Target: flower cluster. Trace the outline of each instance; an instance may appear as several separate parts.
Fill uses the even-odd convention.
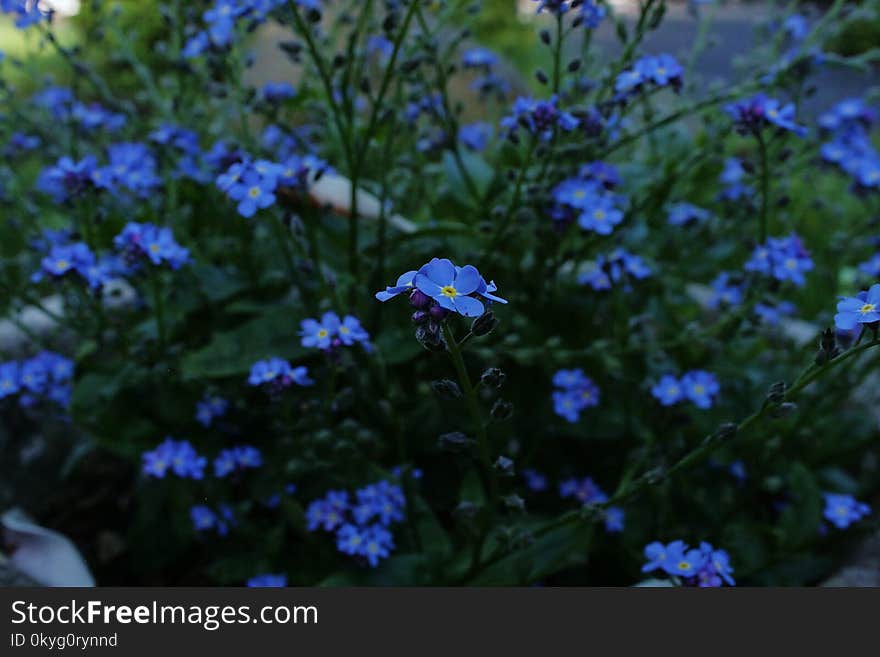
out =
[[[594,261],[589,261],[582,264],[577,275],[577,282],[581,285],[588,285],[596,291],[610,290],[613,285],[623,282],[628,284],[629,280],[643,280],[651,275],[651,269],[641,257],[619,248],[606,255],[601,255]]]
[[[460,268],[447,259],[434,258],[417,270],[409,271],[401,275],[394,286],[388,286],[384,291],[376,292],[375,297],[380,301],[385,302],[405,292],[409,293],[410,303],[417,309],[412,318],[418,325],[430,322],[440,323],[451,311],[467,317],[479,317],[485,313],[484,301],[506,304],[507,301],[495,295],[497,288],[493,280],[487,283],[474,266],[468,264]]]
[[[806,128],[796,123],[795,118],[796,109],[793,103],[783,104],[779,101],[760,93],[751,98],[727,105],[724,110],[733,119],[738,131],[744,134],[749,133],[758,134],[767,126],[773,126],[781,130],[791,132],[802,137],[806,135]]]
[[[794,233],[786,237],[769,238],[765,244],[757,246],[744,266],[745,270],[762,274],[783,282],[788,281],[799,287],[805,285],[805,273],[813,269],[814,264],[801,239]]]
[[[585,408],[598,406],[600,398],[600,391],[591,379],[585,375],[581,368],[567,370],[560,370],[555,373],[552,380],[553,384],[556,388],[552,396],[555,413],[569,422],[574,423],[580,419],[580,414]]]
[[[822,145],[820,152],[824,160],[835,165],[852,177],[858,187],[867,188],[880,188],[880,155],[873,145],[869,132],[870,128],[877,120],[877,113],[858,98],[850,98],[839,102],[831,110],[820,117],[819,124],[824,131],[830,135],[831,139]]]
[[[313,155],[299,155],[293,154],[280,164],[266,160],[251,160],[247,158],[231,164],[216,180],[217,186],[233,200],[238,202],[237,210],[240,215],[246,218],[251,218],[259,211],[276,204],[278,189],[285,188],[300,191],[307,189],[308,185],[330,170],[326,163]]]
[[[834,317],[836,327],[843,331],[853,330],[859,325],[876,329],[880,320],[880,284],[874,284],[866,291],[859,292],[856,297],[842,297],[837,306],[837,313]]]
[[[406,503],[402,489],[398,486],[383,480],[357,490],[353,499],[344,491],[329,491],[325,497],[314,501],[309,505],[306,512],[307,528],[311,531],[322,529],[336,534],[337,547],[340,552],[363,559],[372,567],[378,566],[379,561],[389,556],[394,547],[393,536],[387,527],[403,520]]]
[[[194,447],[189,441],[183,440],[178,441],[170,437],[168,437],[154,449],[143,453],[142,458],[143,466],[142,470],[144,474],[156,478],[164,478],[169,471],[181,478],[189,478],[199,480],[203,479],[205,466],[207,462],[206,458],[199,455]]]
[[[187,41],[183,49],[183,55],[188,58],[195,58],[209,50],[225,50],[231,46],[239,29],[243,31],[248,28],[238,28],[239,24],[251,27],[264,22],[271,11],[287,3],[283,0],[215,0],[213,6],[203,13],[204,29],[198,32]],[[296,0],[300,4],[314,5],[318,0]]]
[[[122,254],[126,261],[134,265],[147,261],[155,266],[166,265],[175,271],[190,261],[189,250],[176,243],[171,228],[156,226],[150,223],[143,223],[131,222],[126,225],[121,233],[114,238],[114,245]]]
[[[870,507],[866,504],[857,500],[850,495],[844,494],[825,492],[823,495],[825,504],[823,514],[824,518],[834,525],[837,529],[845,529],[854,523],[869,515],[871,511]]]
[[[564,499],[572,498],[582,505],[605,504],[608,500],[608,496],[589,476],[582,479],[571,478],[560,483],[559,488],[559,494]],[[625,515],[623,509],[611,506],[604,510],[605,528],[610,533],[618,533],[623,531]]]
[[[620,73],[615,81],[615,91],[619,94],[624,95],[645,90],[649,87],[660,88],[669,86],[677,90],[681,87],[684,70],[673,56],[668,54],[661,54],[656,56],[646,56],[636,61],[632,67]]]
[[[248,445],[243,445],[221,450],[213,462],[214,468],[214,473],[217,478],[222,478],[234,472],[246,470],[260,467],[263,463],[262,455],[258,448]]]
[[[620,207],[621,201],[619,196],[608,191],[605,185],[595,178],[568,178],[554,188],[552,195],[554,202],[551,215],[555,220],[567,223],[574,219],[582,229],[604,235],[611,234],[615,226],[623,222],[624,212]]]
[[[679,379],[671,375],[664,375],[652,388],[652,395],[664,406],[670,406],[688,400],[700,409],[710,409],[720,390],[720,385],[714,374],[701,370],[694,370],[686,373]]]
[[[279,392],[295,384],[302,387],[314,385],[314,381],[308,376],[308,369],[304,366],[293,367],[286,360],[276,357],[256,362],[252,365],[248,380],[248,385],[265,387],[274,392]]]
[[[40,270],[33,275],[31,281],[38,282],[47,277],[54,280],[75,276],[81,279],[93,290],[99,289],[108,282],[113,274],[122,272],[122,268],[116,258],[105,256],[98,258],[90,248],[84,242],[69,242],[62,240],[51,245],[48,254],[43,257]]]
[[[226,505],[220,505],[216,511],[205,505],[199,505],[194,505],[190,510],[190,516],[194,530],[201,532],[212,530],[216,532],[219,536],[226,536],[230,528],[235,525],[235,521],[232,509]]]
[[[342,319],[334,312],[330,311],[323,314],[319,320],[311,318],[302,320],[300,333],[302,346],[309,348],[317,348],[325,351],[344,346],[352,346],[359,343],[369,347],[370,336],[357,318],[351,315],[345,315]]]
[[[206,395],[196,404],[196,420],[205,427],[210,427],[215,419],[224,416],[227,411],[229,404],[228,400],[217,396]]]
[[[715,548],[707,542],[701,542],[699,548],[691,549],[684,541],[678,540],[665,545],[659,542],[653,542],[645,547],[644,552],[647,563],[642,567],[642,572],[650,572],[660,570],[673,577],[680,578],[685,586],[720,587],[725,583],[731,586],[735,585],[732,575],[733,571],[728,553],[723,550]]]
[[[549,141],[557,128],[569,132],[578,127],[579,121],[574,115],[559,109],[556,95],[547,100],[539,100],[531,98],[520,97],[515,100],[512,109],[512,113],[501,120],[501,126],[511,140],[517,141],[519,128],[523,129],[534,137],[542,141]]]
[[[72,380],[74,372],[74,362],[54,352],[44,351],[31,358],[23,361],[9,361],[0,363],[0,400],[17,395],[19,403],[23,408],[35,405],[40,399],[48,400],[66,408],[70,402]]]

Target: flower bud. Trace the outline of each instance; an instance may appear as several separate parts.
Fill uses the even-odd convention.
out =
[[[475,319],[471,327],[471,331],[475,337],[479,337],[487,335],[493,331],[497,326],[499,322],[492,311],[486,311],[483,315]]]
[[[432,302],[431,298],[419,290],[415,288],[410,295],[409,299],[412,306],[420,310],[427,310],[430,306]]]
[[[494,404],[490,412],[490,416],[495,420],[501,421],[509,419],[512,416],[514,408],[512,403],[502,399],[498,399]]]
[[[418,326],[415,332],[415,336],[418,342],[427,350],[435,352],[443,351],[445,348],[445,343],[438,329],[429,323]]]
[[[443,434],[438,437],[438,447],[443,450],[456,453],[465,451],[471,448],[477,442],[472,439],[468,438],[464,433],[456,431]]]
[[[503,474],[508,476],[513,475],[514,471],[514,462],[507,457],[500,455],[497,459],[494,464],[494,468]]]
[[[416,324],[423,324],[427,323],[430,319],[430,314],[427,312],[422,310],[418,310],[412,314],[412,321]]]
[[[771,385],[766,398],[767,403],[777,405],[782,403],[785,400],[786,386],[785,382],[779,381]]]
[[[446,318],[449,313],[448,310],[438,305],[435,305],[430,308],[429,312],[431,319],[438,323],[442,321]]]
[[[491,388],[500,388],[504,383],[507,375],[500,369],[495,366],[484,371],[481,376],[481,384]]]
[[[449,400],[461,398],[462,394],[461,390],[457,383],[448,379],[442,379],[431,382],[431,386],[434,391],[440,398]]]

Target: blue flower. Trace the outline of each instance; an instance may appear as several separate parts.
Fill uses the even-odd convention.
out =
[[[386,481],[381,481],[377,483],[369,485],[356,491],[356,498],[357,502],[352,509],[353,516],[359,525],[365,525],[376,517],[379,523],[386,526],[394,522],[402,521],[404,517],[405,501],[403,491],[399,486],[390,484]]]
[[[658,87],[672,86],[677,89],[681,86],[683,70],[675,58],[668,54],[663,54],[655,56],[646,56],[635,62],[631,68],[620,73],[615,81],[615,90],[620,94],[627,94],[631,92],[640,90],[644,85],[652,84]]]
[[[421,268],[415,278],[415,285],[420,291],[433,299],[442,307],[468,317],[479,317],[485,312],[483,303],[469,295],[477,291],[482,279],[476,268],[470,264],[458,269],[447,259],[435,259]]]
[[[349,509],[349,497],[347,491],[328,491],[325,497],[311,502],[307,508],[306,515],[307,529],[312,532],[319,528],[327,531],[333,531],[338,527],[345,523],[345,515]]]
[[[222,416],[226,413],[228,406],[228,401],[220,397],[206,395],[202,400],[197,403],[196,418],[199,423],[206,427],[210,427],[214,419]]]
[[[252,365],[248,380],[250,386],[261,386],[265,385],[280,389],[286,388],[293,384],[300,386],[309,386],[314,384],[313,380],[309,378],[307,368],[303,366],[294,368],[286,361],[280,358],[276,357],[257,362]]]
[[[326,312],[322,317],[320,321],[310,318],[301,321],[301,326],[302,346],[310,348],[329,349],[336,330],[339,325],[339,318],[334,312]]]
[[[823,514],[826,519],[839,529],[845,529],[854,523],[869,515],[871,511],[870,507],[866,504],[859,501],[850,495],[826,492],[823,495],[825,503]]]
[[[260,95],[263,100],[269,103],[279,103],[294,97],[296,93],[295,89],[292,84],[285,82],[266,82],[260,90]]]
[[[605,510],[605,516],[604,518],[606,531],[610,533],[617,533],[622,532],[624,528],[625,514],[624,510],[618,507],[610,507]]]
[[[190,510],[190,516],[193,524],[193,528],[197,531],[206,531],[216,527],[218,519],[214,511],[204,505],[194,505]]]
[[[730,559],[728,553],[724,550],[719,549],[717,550],[710,544],[706,542],[701,542],[700,548],[703,558],[703,565],[698,574],[698,586],[703,587],[721,587],[723,581],[732,587],[736,584],[732,577],[733,569],[730,564]]]
[[[153,450],[146,452],[142,455],[144,474],[157,478],[164,478],[169,470],[179,477],[183,478],[202,479],[204,474],[204,468],[206,464],[206,459],[198,454],[193,446],[187,440],[178,441],[168,437]]]
[[[262,456],[259,450],[253,446],[243,445],[227,449],[222,450],[214,460],[214,471],[216,477],[222,478],[234,472],[252,468],[256,468],[262,466]]]
[[[363,547],[361,554],[367,561],[371,567],[376,567],[381,559],[387,558],[395,547],[392,534],[386,529],[378,524],[367,528],[363,532]]]
[[[464,52],[462,56],[462,63],[465,68],[489,68],[497,62],[497,56],[491,50],[481,47],[475,47]]]
[[[734,120],[740,131],[759,132],[765,127],[772,125],[783,130],[790,131],[801,137],[805,136],[807,131],[805,127],[795,123],[795,107],[793,103],[783,105],[777,100],[768,97],[764,94],[760,93],[749,99],[727,105],[725,110]]]
[[[416,270],[411,270],[401,275],[394,286],[388,286],[384,291],[380,291],[375,294],[377,300],[384,302],[389,300],[404,292],[410,292],[414,289],[414,282],[417,272]]]
[[[715,278],[711,284],[713,290],[713,294],[709,301],[709,305],[712,309],[716,309],[720,307],[732,307],[741,304],[743,300],[743,285],[731,282],[731,275],[727,272],[722,272]]]
[[[555,127],[570,132],[578,127],[579,121],[575,116],[558,108],[556,95],[547,100],[538,100],[522,97],[517,98],[512,107],[512,113],[502,119],[501,126],[507,130],[508,135],[515,135],[520,128],[525,128],[529,133],[543,141],[549,140],[552,136]]]
[[[681,382],[675,377],[671,375],[664,375],[652,388],[651,392],[654,397],[660,401],[661,405],[666,406],[670,406],[678,403],[685,398],[685,393]]]
[[[541,492],[547,490],[548,486],[548,480],[546,476],[536,470],[529,468],[524,468],[521,473],[525,481],[526,487],[533,492]]]
[[[686,373],[681,380],[681,385],[684,390],[685,396],[700,409],[707,409],[711,407],[715,396],[720,392],[720,387],[716,377],[711,373],[701,370],[695,370]]]
[[[869,277],[874,278],[880,278],[880,253],[878,253],[873,255],[870,259],[858,265],[858,269]]]
[[[146,260],[157,266],[166,264],[172,269],[178,269],[190,261],[188,250],[177,243],[170,228],[157,226],[147,223],[143,224],[131,222],[126,225],[121,233],[114,238],[114,244],[130,262],[136,262]]]
[[[796,307],[792,302],[785,301],[774,304],[757,303],[754,308],[755,315],[764,323],[770,326],[778,325],[783,317],[792,316],[796,311]]]
[[[656,541],[649,544],[644,548],[644,555],[648,562],[642,568],[642,572],[646,573],[656,570],[663,570],[671,575],[672,563],[679,561],[686,551],[686,546],[684,542],[679,540],[666,545],[660,542]]]
[[[608,290],[612,288],[612,284],[619,283],[628,279],[641,280],[651,275],[651,269],[643,259],[622,249],[617,249],[607,255],[600,255],[596,261],[583,263],[580,268],[577,279],[580,285],[589,285],[596,291]]]
[[[493,134],[493,128],[491,124],[483,122],[477,122],[461,126],[459,129],[458,140],[469,149],[476,152],[483,151],[486,147]]]
[[[0,399],[17,394],[20,390],[20,367],[17,361],[9,361],[0,364]]]
[[[599,389],[592,380],[585,376],[582,369],[560,370],[556,372],[553,378],[554,385],[562,389],[554,391],[552,396],[555,413],[572,423],[576,422],[580,419],[580,414],[585,408],[597,406],[600,399],[600,393]]]
[[[671,225],[682,226],[692,223],[698,223],[706,220],[712,215],[706,210],[685,202],[680,202],[670,206],[668,213],[668,221]]]
[[[241,177],[240,181],[231,185],[227,192],[230,198],[239,202],[237,208],[240,215],[247,218],[253,217],[258,210],[267,208],[274,204],[276,200],[274,192],[277,182],[277,177],[263,177],[255,170],[251,169],[245,172]]]
[[[615,196],[608,194],[595,194],[588,199],[588,209],[584,209],[578,216],[578,223],[581,228],[593,231],[601,235],[610,235],[615,226],[623,220],[624,212],[616,207]]]
[[[287,576],[283,574],[277,574],[267,573],[251,577],[247,582],[247,587],[267,587],[282,588],[287,586]]]
[[[804,274],[813,269],[814,265],[809,253],[798,236],[794,234],[783,238],[769,238],[765,244],[757,246],[753,252],[751,257],[744,267],[745,271],[752,271],[771,276],[779,281],[789,281],[799,287],[805,285],[806,280]]]
[[[365,530],[361,527],[356,526],[350,523],[346,523],[337,531],[337,549],[342,553],[354,556],[363,554],[365,540],[364,535]]]
[[[573,498],[582,505],[595,504],[602,504],[609,499],[603,490],[589,476],[579,480],[575,478],[566,480],[560,483],[559,488],[560,497],[564,499]]]

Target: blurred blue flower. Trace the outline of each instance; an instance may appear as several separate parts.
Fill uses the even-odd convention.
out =
[[[701,370],[695,370],[685,373],[681,380],[681,385],[684,390],[684,394],[693,404],[702,409],[708,409],[713,405],[714,399],[720,391],[720,386],[716,377],[711,373]]]
[[[846,529],[852,524],[871,514],[871,510],[868,505],[857,500],[852,495],[826,492],[823,495],[825,504],[823,514],[826,520],[832,523],[837,529]]]

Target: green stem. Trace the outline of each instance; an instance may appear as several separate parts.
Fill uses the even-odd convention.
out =
[[[759,129],[756,133],[756,136],[759,146],[761,165],[761,198],[760,221],[760,244],[765,243],[767,238],[770,176],[768,160],[768,150],[766,141]]]

